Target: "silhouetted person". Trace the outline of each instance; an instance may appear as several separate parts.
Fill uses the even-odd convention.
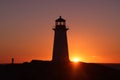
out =
[[[13,65],[14,63],[14,58],[11,59],[12,63]]]

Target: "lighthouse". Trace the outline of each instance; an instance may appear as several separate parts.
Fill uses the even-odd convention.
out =
[[[66,26],[66,20],[64,19],[60,16],[59,18],[55,20],[55,28],[53,28],[54,32],[54,37],[53,52],[52,61],[57,62],[69,62],[69,54],[68,49],[67,34],[68,28]]]

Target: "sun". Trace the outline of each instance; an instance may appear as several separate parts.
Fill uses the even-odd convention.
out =
[[[77,57],[74,57],[72,60],[72,62],[76,62],[76,63],[80,61],[81,60]]]

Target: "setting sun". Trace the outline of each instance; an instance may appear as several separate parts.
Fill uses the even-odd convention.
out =
[[[71,60],[74,62],[79,62],[81,60],[77,57],[76,57]]]

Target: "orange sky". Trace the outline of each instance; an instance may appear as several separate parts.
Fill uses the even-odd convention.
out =
[[[34,0],[24,1],[4,0],[6,1],[0,1],[0,11],[1,9],[0,18],[0,63],[9,63],[11,62],[11,58],[14,57],[16,63],[21,63],[27,61],[31,61],[32,59],[47,60],[51,60],[53,44],[54,32],[52,29],[55,25],[54,21],[61,15],[61,16],[67,20],[67,25],[70,29],[68,32],[68,40],[70,60],[71,59],[76,56],[79,57],[82,61],[87,62],[93,62],[98,63],[96,62],[105,63],[116,63],[120,62],[120,21],[120,1],[116,0],[90,0],[82,1],[74,0],[69,0],[69,2],[66,0],[61,0],[59,1],[55,0],[49,1],[51,0],[42,0],[38,1]]]

